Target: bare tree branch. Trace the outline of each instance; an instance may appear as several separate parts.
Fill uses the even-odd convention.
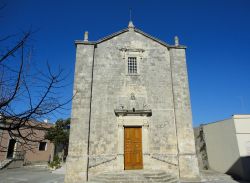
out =
[[[0,62],[0,63],[4,61],[10,56],[14,54],[18,49],[19,51],[19,48],[23,46],[23,45],[27,40],[30,36],[31,34],[31,32],[26,32],[28,33],[25,33],[23,38],[15,45],[2,56],[1,55]]]
[[[2,55],[0,55],[0,130],[8,133],[10,137],[27,149],[32,150],[34,145],[38,142],[45,140],[39,135],[39,131],[44,131],[48,130],[48,125],[37,121],[45,118],[49,115],[55,115],[55,113],[61,113],[61,110],[65,110],[64,106],[71,102],[72,98],[63,101],[63,97],[57,90],[69,84],[63,83],[68,79],[68,75],[65,75],[63,70],[60,67],[57,72],[53,72],[47,61],[47,69],[44,71],[34,68],[31,69],[30,60],[30,52],[27,51],[27,42],[30,38],[33,32],[29,31],[24,34],[22,38]],[[0,151],[6,151],[6,148],[0,146]],[[28,61],[25,60],[25,53],[28,53]],[[10,39],[7,36],[5,40]],[[16,65],[18,65],[18,69],[16,69]]]

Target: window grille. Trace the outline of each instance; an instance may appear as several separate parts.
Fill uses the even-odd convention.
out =
[[[136,57],[128,57],[128,74],[136,74],[137,72],[137,64]]]

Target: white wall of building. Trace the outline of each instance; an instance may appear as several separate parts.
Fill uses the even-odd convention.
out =
[[[250,115],[235,115],[233,116],[236,133],[238,145],[239,151],[241,157],[250,156]]]
[[[207,152],[209,165],[211,169],[224,173],[226,173],[230,168],[237,160],[239,158],[239,154],[236,136],[235,132],[234,123],[232,119],[227,119],[229,120],[225,120],[205,125],[203,128],[204,128],[205,139],[207,148]]]
[[[231,119],[223,120],[208,124],[203,126],[203,130],[204,132],[208,158],[209,167],[214,170],[224,173],[230,174],[235,178],[246,180],[250,180],[250,166],[249,168],[250,160],[250,115],[233,115]]]

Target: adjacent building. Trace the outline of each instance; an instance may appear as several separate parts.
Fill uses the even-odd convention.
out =
[[[32,131],[34,136],[33,140],[42,140],[41,142],[29,142],[25,143],[25,141],[22,145],[23,140],[19,138],[14,136],[10,138],[8,131],[0,131],[0,166],[3,167],[7,165],[11,163],[14,164],[9,166],[19,166],[38,163],[46,163],[50,161],[53,157],[54,153],[54,146],[51,142],[47,140],[43,140],[45,135],[47,129],[53,126],[53,124],[36,122],[32,122],[33,127]],[[30,129],[28,128],[22,128],[24,129],[20,130],[22,134],[30,133]]]
[[[189,87],[186,63],[185,46],[180,45],[177,37],[175,37],[175,45],[170,45],[136,28],[130,20],[127,28],[96,41],[88,41],[88,32],[85,32],[84,40],[75,41],[76,49],[76,58],[74,82],[74,91],[76,95],[73,100],[71,122],[69,149],[67,160],[65,183],[76,183],[86,181],[96,174],[103,172],[122,171],[139,169],[152,170],[164,170],[182,179],[193,179],[199,177],[199,171],[195,149],[189,91]]]
[[[203,125],[201,127],[194,129],[195,133],[198,157],[199,157],[199,163],[202,168],[207,167],[214,170],[232,175],[236,179],[250,180],[250,119],[250,115],[233,115],[231,118]]]

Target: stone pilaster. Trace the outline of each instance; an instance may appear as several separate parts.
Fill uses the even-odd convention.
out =
[[[118,122],[118,148],[117,161],[118,165],[117,163],[118,170],[124,170],[124,134],[123,119],[122,121],[121,117],[119,117]]]
[[[149,125],[147,120],[145,118],[143,121],[143,127],[142,125],[143,132],[142,134],[143,138],[142,136],[143,144],[143,155],[149,155],[149,149],[148,144],[149,140],[148,139],[148,135]]]
[[[189,89],[186,61],[185,48],[171,48],[170,51],[171,66],[172,74],[173,93],[174,99],[174,105],[175,115],[176,129],[178,144],[178,151],[179,165],[180,179],[193,179],[199,177],[199,170],[198,165],[195,148],[193,131],[192,124],[192,114],[191,109]]]
[[[93,57],[94,49],[94,45],[89,45],[77,44],[76,58],[74,88],[74,92],[75,96],[72,103],[71,127],[70,132],[69,146],[69,150],[67,159],[66,168],[65,183],[81,183],[87,180],[88,154],[88,145],[89,125],[91,94],[92,71]]]

